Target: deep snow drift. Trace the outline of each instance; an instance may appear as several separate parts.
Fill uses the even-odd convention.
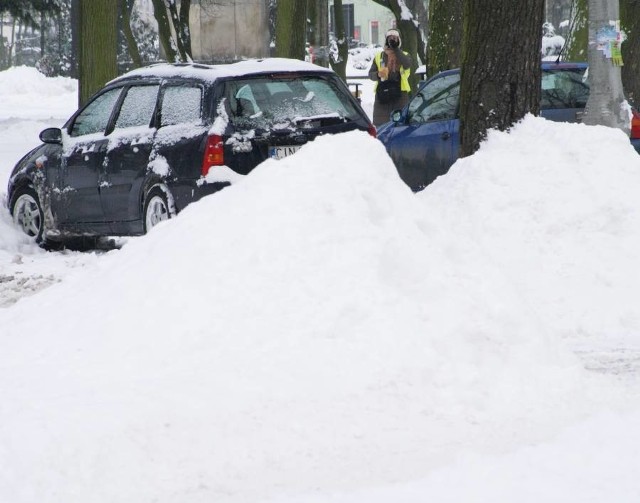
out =
[[[529,116],[509,134],[493,133],[477,154],[455,164],[450,173],[417,195],[404,186],[380,143],[362,132],[319,138],[288,159],[266,162],[239,183],[193,205],[146,236],[129,240],[123,249],[96,256],[52,286],[0,312],[0,502],[271,502],[574,501],[638,502],[637,466],[640,459],[638,379],[631,366],[640,353],[640,263],[640,159],[622,133],[604,128],[552,123]],[[29,254],[8,237],[2,247],[14,247],[6,257]]]

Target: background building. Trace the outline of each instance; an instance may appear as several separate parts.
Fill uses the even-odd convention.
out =
[[[269,53],[270,32],[269,25],[269,0],[192,0],[190,11],[190,30],[193,56],[194,60],[204,62],[220,62],[251,58],[267,57]],[[152,0],[136,0],[135,6],[140,16],[157,27],[154,15]]]
[[[193,57],[197,61],[212,61],[235,60],[246,58],[257,58],[269,56],[269,43],[270,39],[268,2],[264,0],[197,0],[192,3],[190,13]]]
[[[391,28],[395,27],[395,19],[392,12],[388,9],[375,3],[370,0],[352,0],[343,2],[345,28],[348,37],[366,44],[382,45],[386,31]],[[334,18],[333,1],[330,0],[330,32],[335,25]]]

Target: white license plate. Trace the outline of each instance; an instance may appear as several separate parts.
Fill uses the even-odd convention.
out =
[[[288,156],[293,154],[298,151],[302,147],[293,145],[289,145],[287,146],[273,146],[269,147],[269,157],[276,159],[281,159]]]

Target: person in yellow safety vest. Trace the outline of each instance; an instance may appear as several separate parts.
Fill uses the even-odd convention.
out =
[[[401,50],[401,39],[399,31],[395,29],[389,29],[386,34],[384,48],[375,56],[369,71],[369,78],[375,81],[375,97],[373,113],[373,123],[377,126],[389,121],[392,112],[405,106],[408,101],[411,91],[409,77],[413,60],[409,54]]]

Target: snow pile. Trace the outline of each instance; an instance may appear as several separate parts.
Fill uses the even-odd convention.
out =
[[[2,367],[0,371],[0,436],[5,447],[0,453],[0,494],[5,501],[205,501],[254,501],[321,490],[347,493],[364,487],[418,479],[467,451],[480,454],[509,452],[516,445],[542,441],[606,402],[594,375],[588,375],[564,342],[562,329],[580,320],[559,320],[538,311],[543,304],[535,277],[524,274],[511,278],[518,263],[505,249],[525,254],[526,266],[537,272],[546,268],[544,246],[521,225],[550,218],[535,203],[548,189],[556,146],[541,150],[559,131],[545,132],[544,121],[531,118],[509,138],[494,137],[478,156],[456,165],[452,174],[416,198],[400,181],[382,146],[363,132],[317,139],[291,158],[264,163],[240,183],[188,207],[180,216],[104,258],[94,267],[0,313]],[[591,185],[565,182],[577,173],[602,179],[585,154],[555,167],[564,196],[582,202]],[[636,204],[604,188],[601,199],[625,208],[630,222],[637,222]],[[629,254],[603,274],[612,280],[638,264]],[[590,215],[567,204],[563,220],[583,227]],[[632,167],[625,167],[610,177],[634,184]],[[575,245],[578,264],[591,250]],[[512,215],[514,231],[502,226],[506,211]],[[581,141],[583,129],[566,125]],[[532,142],[539,146],[535,159],[528,149]],[[512,169],[529,178],[519,183]]]
[[[13,503],[209,502],[338,503],[424,502],[426,496],[438,502],[521,501],[525,503],[580,501],[637,502],[640,498],[637,470],[640,449],[637,362],[640,358],[639,258],[640,238],[640,160],[623,134],[604,128],[553,123],[529,117],[508,133],[492,133],[476,155],[456,162],[449,173],[415,196],[401,183],[382,145],[362,132],[317,139],[288,159],[267,162],[230,188],[192,205],[175,218],[108,254],[44,253],[14,229],[5,208],[0,211],[0,306],[0,334],[0,502]],[[76,107],[66,83],[32,74],[31,91],[20,98],[22,68],[0,73],[4,85],[0,143],[0,198],[4,197],[8,170],[36,141],[39,129],[61,123]],[[67,96],[65,107],[57,108],[58,96]],[[21,120],[34,111],[40,120]],[[371,94],[362,100],[370,110]]]
[[[47,77],[31,67],[21,66],[9,68],[5,71],[0,72],[0,95],[3,101],[0,111],[0,121],[13,118],[41,120],[43,119],[63,117],[76,107],[78,100],[77,80],[64,77]]]
[[[0,108],[0,136],[0,308],[13,304],[19,299],[49,286],[68,274],[66,266],[70,264],[81,264],[90,259],[88,255],[68,255],[68,259],[47,254],[33,243],[30,239],[15,227],[7,210],[6,191],[9,175],[16,162],[31,149],[39,144],[38,133],[46,127],[60,126],[75,109],[77,101],[77,81],[65,78],[48,78],[30,67],[14,67],[0,73],[0,94],[3,104]],[[0,325],[0,335],[4,331]],[[65,264],[61,271],[61,263]]]
[[[458,161],[447,176],[439,178],[434,185],[419,195],[431,208],[437,208],[446,227],[464,235],[470,240],[474,254],[499,265],[523,299],[527,299],[530,307],[542,320],[550,322],[562,336],[579,339],[605,337],[631,342],[640,335],[640,311],[636,300],[640,297],[640,262],[637,251],[640,247],[640,159],[623,132],[609,128],[557,123],[529,117],[509,133],[490,132],[489,139],[474,156]]]
[[[1,210],[0,211],[0,260],[6,258],[14,253],[21,252],[36,253],[40,252],[39,247],[13,223],[12,219],[6,208],[6,197],[4,194],[0,199]]]
[[[77,80],[61,77],[50,78],[45,76],[32,67],[21,66],[10,68],[0,73],[0,94],[2,101],[0,108],[0,176],[0,206],[6,207],[6,190],[9,174],[16,162],[32,148],[40,143],[37,135],[40,130],[50,126],[60,126],[73,111],[77,104]],[[35,251],[36,247],[21,233],[16,230],[8,214],[3,210],[0,214],[0,259],[3,259],[3,250],[12,253],[23,250]]]

